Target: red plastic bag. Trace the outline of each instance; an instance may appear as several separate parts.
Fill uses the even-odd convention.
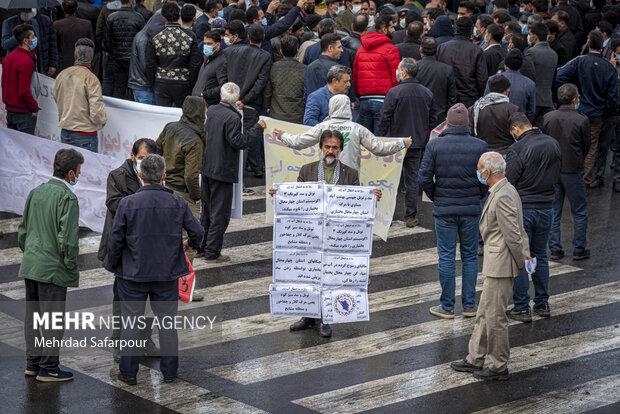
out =
[[[195,273],[193,268],[189,260],[186,255],[186,259],[189,267],[190,274],[186,275],[179,278],[179,300],[186,303],[190,303],[192,300],[195,287]]]

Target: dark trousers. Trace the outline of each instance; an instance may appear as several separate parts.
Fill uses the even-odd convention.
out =
[[[205,251],[205,259],[210,260],[217,259],[221,254],[224,234],[228,226],[230,220],[233,195],[233,184],[211,179],[202,174],[201,185],[201,194],[202,210],[201,223],[204,227],[205,233],[202,243],[201,250]]]
[[[262,134],[260,138],[261,141],[253,141],[248,149],[244,153],[244,165],[246,160],[251,170],[256,173],[262,173],[265,165],[264,156],[263,157],[264,151],[262,147]],[[243,132],[247,131],[259,121],[259,114],[257,110],[246,106],[243,111]]]
[[[113,80],[114,84],[113,89],[113,97],[121,99],[129,99],[130,93],[128,86],[129,69],[130,61],[114,61],[113,70],[114,76]]]
[[[612,146],[612,150],[614,154],[614,160],[613,164],[614,168],[613,175],[613,183],[620,183],[620,117],[616,117],[615,133],[614,142]]]
[[[597,147],[595,162],[595,180],[603,180],[607,166],[607,162],[609,151],[614,143],[616,132],[616,116],[603,117],[599,138],[598,149]]]
[[[58,286],[50,283],[44,283],[24,278],[25,284],[26,314],[25,317],[24,332],[26,345],[27,367],[35,371],[40,368],[52,373],[59,372],[59,347],[37,347],[35,341],[43,339],[48,340],[55,339],[59,341],[63,338],[64,333],[64,329],[53,330],[51,324],[47,330],[40,326],[36,331],[34,328],[34,314],[35,312],[42,316],[49,312],[49,319],[51,323],[52,317],[51,312],[65,312],[65,304],[67,288]]]
[[[103,60],[102,58],[103,66],[103,70],[102,93],[105,96],[113,96],[114,88],[114,62],[108,53],[103,52]]]
[[[415,218],[417,213],[418,187],[418,175],[422,150],[418,148],[409,148],[404,159],[403,164],[404,181],[406,189],[405,200],[405,219]]]
[[[156,80],[153,89],[155,96],[156,105],[160,106],[181,108],[186,97],[192,93],[187,83],[171,83],[157,82]]]
[[[178,368],[178,337],[177,332],[172,323],[177,314],[178,306],[178,280],[162,282],[134,282],[117,277],[117,285],[121,309],[122,318],[136,318],[144,315],[147,297],[150,299],[152,309],[159,322],[160,346],[161,350],[160,369],[164,376],[176,376]],[[137,376],[141,348],[121,349],[119,368],[123,376],[133,378]],[[121,339],[139,341],[141,337],[138,325],[121,330]]]
[[[113,316],[116,319],[121,317],[121,306],[117,283],[117,278],[115,278],[113,286],[113,304],[112,308]],[[141,339],[151,340],[152,330],[152,326],[153,318],[146,318],[148,327],[141,331]],[[121,324],[117,324],[115,329],[113,329],[112,334],[110,339],[115,340],[121,339],[122,328]]]
[[[585,157],[584,162],[584,179],[586,186],[592,183],[594,177],[596,156],[597,153],[599,137],[601,133],[602,121],[602,117],[596,118],[590,118],[590,147],[588,152]]]
[[[37,116],[34,116],[32,112],[27,112],[23,113],[7,111],[7,128],[15,130],[29,134],[34,135],[37,121]]]

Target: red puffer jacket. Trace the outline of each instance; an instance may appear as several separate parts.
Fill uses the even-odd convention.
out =
[[[356,94],[359,98],[366,95],[385,95],[394,86],[398,85],[396,78],[396,70],[400,61],[400,55],[397,47],[392,44],[390,39],[386,35],[376,32],[370,32],[361,36],[362,47],[358,49],[353,66],[353,82]]]

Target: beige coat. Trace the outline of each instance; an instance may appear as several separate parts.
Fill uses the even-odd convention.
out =
[[[509,277],[516,277],[520,269],[524,267],[525,256],[529,256],[529,241],[523,225],[523,216],[521,200],[516,189],[504,178],[490,188],[488,198],[483,208],[479,227],[484,243],[484,260],[482,274],[486,277],[498,278]]]
[[[63,129],[78,132],[93,132],[101,130],[105,125],[108,118],[104,106],[101,85],[97,77],[85,66],[73,66],[64,70],[58,75],[54,86],[53,95],[58,107],[59,119],[59,126]]]

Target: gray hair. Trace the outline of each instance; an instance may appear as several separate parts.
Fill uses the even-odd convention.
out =
[[[483,171],[489,171],[493,176],[498,177],[505,175],[506,163],[502,155],[496,152],[487,152],[482,154],[480,158],[481,167]]]
[[[533,14],[528,17],[527,22],[528,28],[532,26],[533,24],[538,23],[542,23],[543,21],[543,17],[537,14]]]
[[[407,73],[410,78],[415,78],[418,72],[418,66],[414,58],[404,58],[401,62],[401,69]]]
[[[343,75],[346,74],[351,75],[352,73],[351,69],[349,67],[342,65],[333,65],[329,70],[327,74],[326,81],[327,79],[327,84],[331,84],[332,80],[336,79],[336,80],[340,81],[341,80]]]
[[[574,99],[578,97],[579,93],[577,86],[571,83],[568,83],[561,86],[558,90],[558,100],[561,105],[567,105],[571,104]]]
[[[150,154],[143,158],[141,164],[140,169],[144,183],[151,184],[157,184],[161,182],[165,172],[166,167],[164,158],[162,156],[155,154]]]
[[[74,56],[75,61],[74,62],[75,65],[85,65],[90,66],[93,60],[95,44],[91,39],[87,38],[81,38],[76,41],[75,45]]]
[[[229,82],[222,85],[220,93],[221,101],[227,103],[234,105],[239,99],[240,95],[240,89],[238,85],[232,82]]]

